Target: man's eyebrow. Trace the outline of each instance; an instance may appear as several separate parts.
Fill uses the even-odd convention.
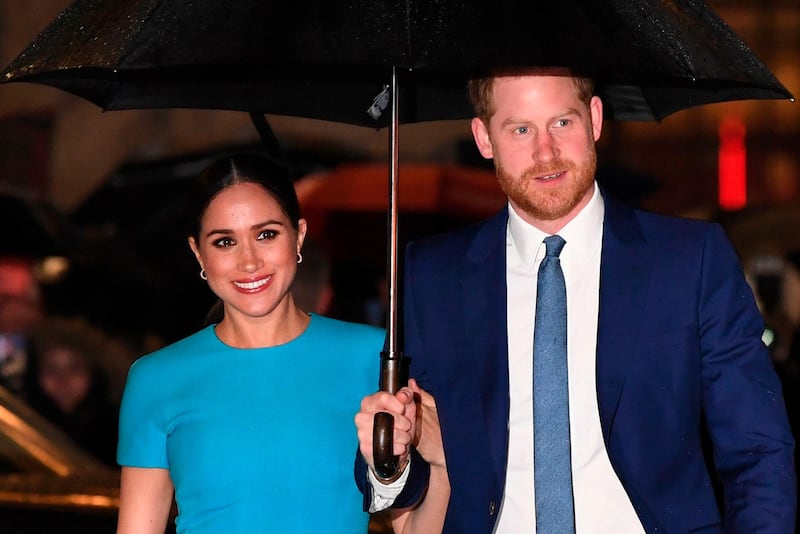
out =
[[[560,117],[569,116],[581,116],[581,112],[578,108],[570,107],[558,113],[552,115],[548,120],[548,122],[556,119]],[[523,125],[532,123],[532,121],[528,119],[524,119],[520,117],[510,117],[501,123],[502,126],[515,125]]]

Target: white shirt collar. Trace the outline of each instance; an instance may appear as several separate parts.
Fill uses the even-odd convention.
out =
[[[588,204],[575,217],[557,233],[567,242],[561,254],[561,259],[570,262],[580,261],[593,252],[601,243],[604,217],[604,202],[598,186],[595,181],[593,194]],[[549,235],[526,222],[515,212],[513,207],[509,202],[508,209],[509,216],[508,227],[508,236],[519,255],[523,264],[533,267],[537,259],[544,255],[543,239]]]

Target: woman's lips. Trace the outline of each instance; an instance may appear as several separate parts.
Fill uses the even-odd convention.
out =
[[[250,280],[234,280],[233,283],[236,288],[241,292],[250,293],[258,292],[268,286],[272,276],[268,276]]]

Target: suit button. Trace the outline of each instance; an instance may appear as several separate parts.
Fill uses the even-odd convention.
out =
[[[496,511],[496,502],[493,500],[491,500],[489,504],[489,512],[490,516],[494,516]]]

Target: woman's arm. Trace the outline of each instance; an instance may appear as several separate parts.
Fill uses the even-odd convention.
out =
[[[156,468],[143,468],[123,467],[121,471],[120,505],[117,530],[117,534],[163,534],[166,528],[169,515],[173,500],[174,489],[168,470]]]

